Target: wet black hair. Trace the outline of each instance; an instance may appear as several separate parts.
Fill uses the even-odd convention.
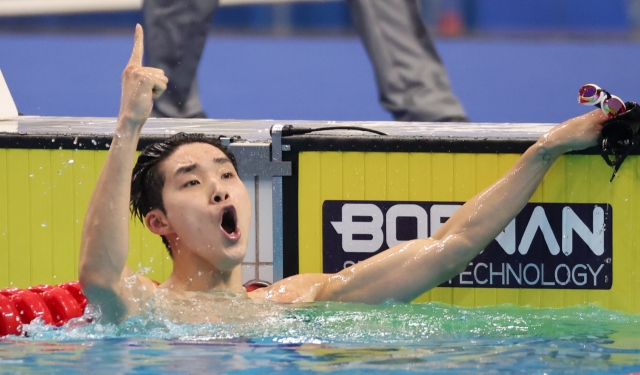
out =
[[[166,214],[162,197],[162,192],[165,181],[165,177],[160,168],[160,164],[182,145],[194,143],[203,143],[211,145],[222,151],[232,164],[237,174],[237,163],[234,156],[218,139],[197,133],[188,133],[180,132],[161,142],[152,144],[144,148],[138,158],[132,173],[130,203],[130,209],[132,216],[137,218],[144,224],[146,214],[157,208]],[[160,236],[171,257],[173,257],[172,250],[166,237]]]

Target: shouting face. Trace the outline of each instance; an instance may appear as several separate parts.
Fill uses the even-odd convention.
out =
[[[191,143],[179,147],[162,163],[161,168],[165,178],[162,194],[166,214],[158,209],[151,211],[146,218],[147,226],[157,233],[165,236],[171,244],[174,260],[180,257],[190,259],[194,262],[204,262],[203,266],[221,271],[230,271],[242,262],[245,255],[251,220],[251,205],[247,191],[230,161],[221,150],[211,145],[203,143]]]

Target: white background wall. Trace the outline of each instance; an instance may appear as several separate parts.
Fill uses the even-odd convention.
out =
[[[74,13],[91,12],[136,10],[141,8],[142,0],[0,0],[0,16],[36,15],[37,14],[57,14]],[[268,3],[279,3],[292,2],[292,0],[220,0],[220,4],[224,6],[233,5]],[[323,0],[303,0],[306,1],[325,1]]]

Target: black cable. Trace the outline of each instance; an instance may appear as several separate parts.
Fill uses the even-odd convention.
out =
[[[319,131],[336,130],[354,130],[368,132],[380,135],[386,136],[387,134],[379,131],[362,127],[352,126],[334,126],[318,128],[297,128],[291,125],[284,125],[282,129],[282,136],[301,135],[307,134],[313,132]],[[271,135],[271,128],[270,133]]]

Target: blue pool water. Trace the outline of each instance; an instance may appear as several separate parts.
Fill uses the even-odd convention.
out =
[[[183,374],[197,373],[252,374],[278,373],[297,374],[324,372],[343,374],[382,374],[416,372],[470,374],[627,374],[640,371],[640,317],[590,306],[556,309],[538,309],[510,306],[478,308],[461,308],[437,303],[417,304],[390,304],[376,306],[348,303],[316,303],[296,305],[263,304],[256,307],[250,300],[232,298],[225,302],[215,301],[230,318],[223,322],[190,324],[167,320],[168,311],[156,306],[143,316],[130,319],[117,326],[75,321],[60,329],[34,324],[28,326],[29,337],[10,337],[0,340],[0,373],[58,373],[67,375],[76,373]]]

